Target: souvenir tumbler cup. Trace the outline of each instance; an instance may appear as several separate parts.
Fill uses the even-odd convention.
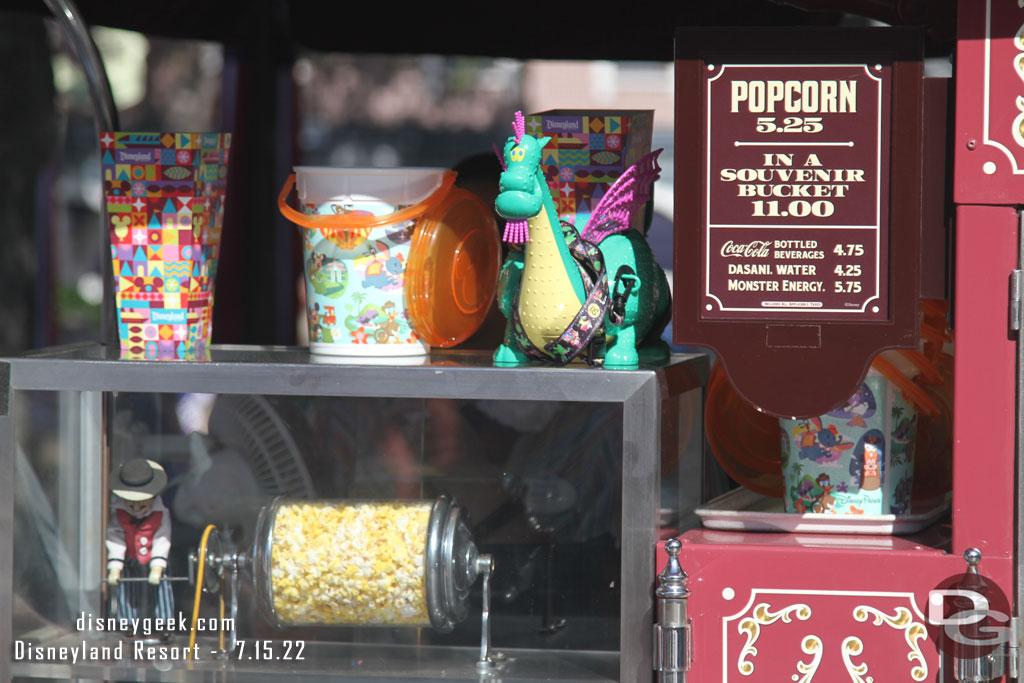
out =
[[[231,137],[230,133],[176,133],[102,132],[99,139],[106,214],[109,228],[119,336],[122,358],[195,360],[207,357],[211,337],[214,282],[219,253]]]

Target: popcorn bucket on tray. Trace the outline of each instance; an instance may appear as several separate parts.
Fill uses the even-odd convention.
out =
[[[905,349],[885,352],[873,360],[871,374],[853,396],[829,414],[798,420],[780,420],[758,410],[734,390],[720,361],[716,361],[708,378],[704,428],[712,453],[725,472],[742,486],[764,496],[783,499],[788,512],[810,512],[882,514],[910,514],[907,493],[915,503],[932,504],[950,490],[952,478],[952,336],[946,325],[946,302],[923,299],[921,336],[925,343],[923,351]],[[867,457],[859,455],[862,436]],[[877,481],[871,481],[876,463],[879,467]],[[866,469],[869,480],[862,493]]]
[[[287,180],[279,196],[280,213],[302,229],[307,318],[311,353],[353,357],[413,356],[426,354],[431,346],[446,347],[462,342],[480,326],[493,300],[501,255],[496,225],[489,209],[473,194],[453,187],[455,173],[441,169],[406,168],[386,169],[343,169],[299,166]],[[301,212],[288,205],[287,198],[295,184]]]
[[[196,360],[206,358],[210,341],[214,282],[219,252],[231,135],[227,133],[158,133],[102,132],[100,137],[102,174],[106,214],[110,232],[120,344],[123,358]]]
[[[910,513],[915,453],[919,415],[938,415],[939,408],[929,393],[910,378],[918,373],[934,371],[918,352],[909,352],[902,354],[882,354],[874,360],[867,376],[853,396],[828,414],[809,418],[779,420],[785,493],[783,497],[786,512],[882,515]],[[910,359],[914,364],[903,363],[901,359]]]

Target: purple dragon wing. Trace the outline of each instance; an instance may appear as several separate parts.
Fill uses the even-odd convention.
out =
[[[597,204],[581,234],[582,238],[594,243],[599,243],[609,235],[629,229],[632,215],[650,199],[652,185],[660,176],[661,169],[656,160],[663,150],[658,149],[643,157],[627,170],[608,190]]]
[[[498,146],[496,143],[492,143],[492,148],[495,153],[501,167],[504,172],[507,168],[502,150]]]

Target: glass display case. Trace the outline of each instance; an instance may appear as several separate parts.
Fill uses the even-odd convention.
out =
[[[145,362],[120,360],[113,348],[85,345],[45,350],[0,362],[0,555],[14,560],[0,566],[0,641],[13,644],[0,661],[0,679],[175,680],[299,680],[349,676],[377,680],[644,680],[650,676],[656,544],[660,528],[686,528],[703,496],[703,385],[709,369],[705,355],[680,355],[659,366],[630,371],[548,367],[494,368],[488,354],[453,351],[432,354],[405,366],[323,364],[303,348],[214,347],[207,362]],[[107,575],[106,527],[120,519],[111,509],[111,478],[121,465],[140,458],[159,464],[168,479],[160,497],[171,520],[171,548],[160,586],[171,586],[174,620],[162,624],[145,588],[126,608]]]

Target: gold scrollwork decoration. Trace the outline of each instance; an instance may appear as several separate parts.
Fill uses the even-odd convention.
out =
[[[865,622],[874,615],[873,625],[880,626],[884,624],[904,632],[904,637],[910,649],[907,657],[908,661],[918,664],[911,669],[911,676],[914,681],[924,681],[928,676],[928,666],[920,646],[921,641],[927,639],[927,633],[923,624],[914,621],[911,611],[905,607],[897,607],[893,615],[887,615],[873,607],[862,605],[855,608],[853,615],[858,622]]]
[[[820,664],[823,653],[823,645],[821,639],[813,635],[806,636],[801,644],[801,648],[805,654],[813,655],[813,659],[808,663],[802,661],[798,661],[796,666],[799,673],[804,675],[798,678],[798,675],[794,675],[791,679],[797,683],[810,683]]]
[[[868,670],[868,666],[866,663],[856,664],[852,663],[851,657],[861,655],[864,648],[863,643],[858,637],[850,636],[845,639],[842,644],[842,658],[847,671],[851,678],[852,683],[873,683],[873,677],[869,676],[864,677]]]
[[[762,626],[766,626],[780,620],[786,623],[790,623],[794,615],[801,621],[807,621],[811,615],[811,608],[805,604],[795,604],[784,608],[776,612],[772,612],[769,603],[759,603],[754,607],[753,615],[742,620],[738,625],[738,632],[742,635],[746,635],[747,640],[739,656],[737,663],[738,671],[745,676],[751,676],[754,671],[754,663],[746,659],[756,657],[758,651],[754,644],[759,638]]]
[[[1012,42],[1014,47],[1019,52],[1014,57],[1013,63],[1015,71],[1020,79],[1024,82],[1024,24],[1017,31]],[[1016,99],[1016,104],[1018,109],[1021,113],[1017,115],[1012,124],[1011,131],[1014,140],[1019,147],[1024,147],[1024,98],[1018,95]],[[1018,0],[1018,5],[1022,3]]]

